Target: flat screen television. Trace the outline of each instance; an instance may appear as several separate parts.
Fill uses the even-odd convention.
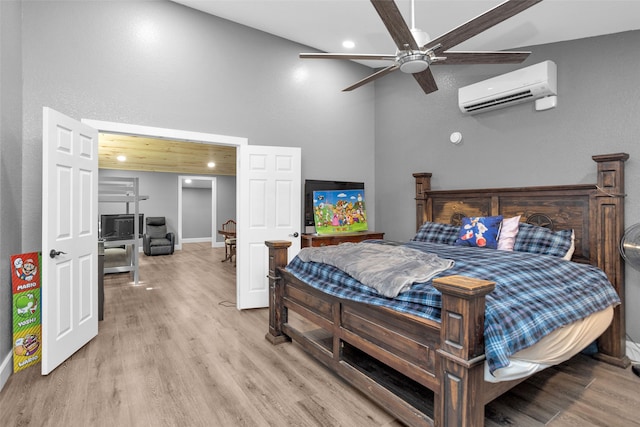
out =
[[[99,233],[100,238],[104,240],[126,240],[133,239],[134,233],[134,228],[135,214],[100,214]],[[139,228],[139,237],[142,237],[144,221],[144,214],[138,214]]]
[[[314,191],[348,190],[360,190],[364,191],[364,182],[353,182],[324,180],[318,180],[306,179],[305,184],[304,221],[305,227],[315,227],[314,218],[314,204],[313,197]]]

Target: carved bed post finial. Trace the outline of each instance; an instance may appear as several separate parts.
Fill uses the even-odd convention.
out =
[[[591,264],[595,265],[604,271],[615,288],[622,302],[614,310],[614,315],[611,325],[598,340],[598,348],[599,352],[595,357],[606,362],[623,367],[629,366],[630,361],[626,354],[626,330],[624,306],[625,294],[624,268],[623,261],[619,252],[618,245],[624,233],[624,163],[630,156],[625,153],[592,156],[593,160],[598,163],[597,186],[595,193],[590,202],[596,213],[596,228],[603,231],[596,243],[596,250],[591,252]]]
[[[269,341],[274,345],[290,341],[292,340],[282,332],[282,325],[288,321],[288,314],[287,309],[283,304],[283,299],[281,294],[283,291],[279,283],[278,268],[283,268],[287,265],[288,257],[287,250],[291,245],[291,241],[266,241],[265,243],[269,250],[269,276],[269,330],[265,337]]]
[[[431,179],[432,173],[422,172],[424,173],[415,173],[413,174],[416,184],[415,202],[416,200],[416,231],[426,221],[431,221],[430,214],[431,210],[426,204],[431,202],[428,199],[428,193],[431,189]]]
[[[438,365],[441,390],[434,403],[437,420],[441,420],[440,426],[456,426],[479,427],[484,425],[484,398],[477,394],[484,379],[484,333],[485,301],[486,295],[494,290],[495,282],[456,275],[433,279],[433,286],[442,293],[440,347],[437,351],[439,358]]]

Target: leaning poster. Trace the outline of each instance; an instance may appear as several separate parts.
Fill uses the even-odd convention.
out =
[[[314,218],[316,233],[321,234],[335,234],[367,231],[368,227],[366,213],[366,205],[364,197],[364,190],[360,189],[358,190],[338,190],[314,191],[313,195],[314,209]]]
[[[38,252],[21,254],[11,256],[13,306],[13,349],[14,373],[22,370],[41,361],[41,322],[40,299],[41,282],[40,272],[41,258]]]

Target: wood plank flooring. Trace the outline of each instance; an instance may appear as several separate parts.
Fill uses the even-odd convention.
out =
[[[268,323],[267,309],[239,311],[235,308],[235,269],[233,264],[220,262],[224,255],[224,249],[212,249],[206,244],[186,244],[172,256],[140,257],[140,284],[134,287],[129,274],[107,275],[105,282],[105,313],[98,336],[48,376],[41,377],[39,365],[13,375],[0,393],[0,426],[15,426],[300,426],[399,427],[400,423],[347,384],[329,373],[296,345],[290,343],[274,347],[264,338]],[[578,356],[567,363],[540,373],[486,407],[486,426],[640,426],[640,379],[627,370],[612,367],[584,356]]]

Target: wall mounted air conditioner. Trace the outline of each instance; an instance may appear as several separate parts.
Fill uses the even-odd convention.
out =
[[[554,62],[549,60],[540,63],[460,88],[458,92],[459,98],[459,108],[463,113],[472,114],[488,111],[542,98],[557,95],[557,68]]]

